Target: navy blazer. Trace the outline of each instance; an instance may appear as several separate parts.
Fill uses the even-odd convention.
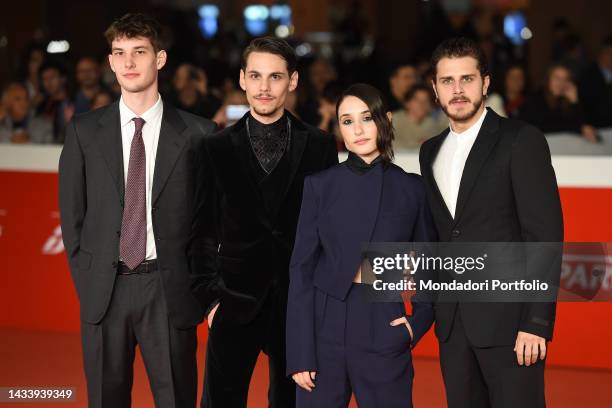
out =
[[[304,371],[316,371],[315,331],[314,326],[314,299],[315,287],[336,299],[342,300],[346,298],[362,259],[362,247],[365,242],[430,242],[438,240],[426,199],[425,188],[420,176],[406,173],[397,165],[379,163],[365,174],[357,175],[344,162],[331,168],[305,178],[303,197],[295,244],[290,264],[290,278],[287,315],[287,374]],[[414,335],[412,346],[426,333],[433,323],[433,307],[431,302],[413,302],[413,315],[407,317],[412,327]]]

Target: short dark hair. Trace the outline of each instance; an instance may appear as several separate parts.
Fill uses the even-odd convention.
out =
[[[464,37],[457,37],[453,38],[449,38],[438,45],[434,51],[431,58],[431,66],[433,73],[434,82],[437,75],[437,65],[442,58],[454,58],[471,57],[477,60],[477,65],[482,77],[489,76],[489,74],[487,58],[482,49],[474,40]]]
[[[247,61],[250,54],[254,52],[268,53],[277,55],[283,59],[286,63],[289,75],[292,75],[297,69],[297,58],[294,49],[284,40],[273,37],[267,36],[253,39],[243,52],[241,60],[241,69],[246,70]]]
[[[139,13],[128,13],[114,21],[107,29],[104,34],[110,49],[113,41],[124,37],[130,39],[140,37],[149,39],[156,53],[164,48],[161,43],[160,35],[161,27],[157,20],[147,15]]]
[[[413,86],[410,90],[408,90],[404,96],[403,102],[407,102],[414,98],[415,95],[419,92],[426,92],[432,104],[434,103],[434,98],[430,87],[423,84],[418,84]]]
[[[343,92],[336,105],[336,115],[338,118],[339,108],[344,99],[349,96],[357,97],[367,105],[377,128],[377,139],[376,141],[377,147],[382,157],[385,162],[392,162],[394,155],[392,145],[394,138],[394,133],[392,123],[387,114],[389,112],[383,96],[379,90],[370,85],[362,83],[358,83],[352,85]]]

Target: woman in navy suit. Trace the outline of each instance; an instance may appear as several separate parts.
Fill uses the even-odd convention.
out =
[[[411,349],[433,324],[433,311],[431,302],[412,302],[413,315],[407,317],[401,297],[394,302],[379,303],[367,302],[363,295],[373,287],[361,281],[362,244],[370,242],[430,242],[436,239],[420,176],[407,173],[393,163],[391,119],[378,90],[366,84],[356,84],[345,90],[337,105],[337,115],[341,133],[350,155],[345,162],[305,179],[303,197],[295,244],[290,265],[290,282],[287,315],[287,375],[291,375],[297,385],[296,396],[297,407],[338,408],[347,407],[353,391],[360,408],[375,408],[412,407],[412,370]]]

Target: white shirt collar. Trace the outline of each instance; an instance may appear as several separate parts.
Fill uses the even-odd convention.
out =
[[[485,108],[478,120],[471,126],[467,129],[460,133],[455,132],[450,124],[449,125],[450,130],[449,134],[453,136],[459,137],[459,140],[465,140],[475,138],[478,134],[487,113],[487,108]]]
[[[150,123],[152,119],[159,115],[162,109],[162,100],[161,95],[158,94],[158,98],[155,104],[146,111],[141,115],[138,115],[131,110],[125,103],[122,95],[119,102],[120,122],[122,127],[128,124],[136,117],[140,117],[145,120],[145,123]]]

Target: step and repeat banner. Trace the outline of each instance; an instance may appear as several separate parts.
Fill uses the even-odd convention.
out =
[[[58,206],[57,178],[57,165],[61,148],[46,146],[8,146],[0,146],[0,277],[2,281],[0,292],[0,326],[20,329],[77,332],[79,328],[78,304],[63,249]],[[566,242],[612,242],[612,156],[569,156],[553,155],[553,162],[561,194],[564,216]],[[554,338],[549,350],[549,364],[565,366],[612,369],[612,303],[604,301],[596,302],[564,302],[558,304]],[[605,250],[590,254],[580,252],[564,257],[561,285],[575,292],[587,294],[594,290],[612,291],[612,252]],[[417,356],[437,356],[437,344],[432,329],[414,351]],[[409,172],[418,172],[418,154],[398,152],[395,162]],[[206,338],[206,324],[201,324],[199,331],[201,342]]]

